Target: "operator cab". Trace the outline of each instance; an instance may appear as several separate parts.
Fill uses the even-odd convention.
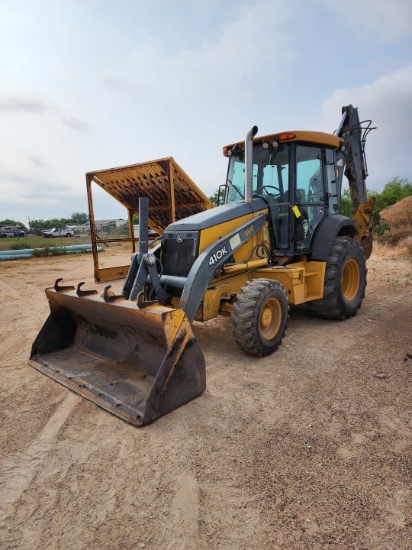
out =
[[[315,232],[320,223],[326,216],[340,213],[340,198],[337,191],[337,178],[335,154],[340,141],[336,136],[314,132],[294,132],[268,136],[253,140],[252,169],[252,188],[253,198],[263,198],[269,206],[272,244],[273,254],[279,256],[307,254],[311,249]],[[222,200],[225,204],[245,201],[245,157],[244,142],[223,148],[223,152],[229,159],[226,184],[219,191],[219,198],[223,193]]]

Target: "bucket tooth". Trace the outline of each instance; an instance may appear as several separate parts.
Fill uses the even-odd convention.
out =
[[[145,296],[143,291],[138,294],[136,304],[138,309],[143,309],[154,305],[160,303],[157,301],[145,301]]]
[[[77,296],[82,297],[90,295],[94,295],[98,293],[98,291],[94,289],[86,290],[82,290],[81,287],[86,283],[82,282],[79,282],[77,286],[76,292]]]
[[[117,300],[123,300],[125,299],[123,295],[116,295],[110,292],[109,291],[111,287],[111,285],[107,285],[104,289],[102,296],[103,300],[106,302],[113,302]]]
[[[74,290],[75,287],[70,285],[66,286],[62,285],[61,287],[59,284],[63,279],[64,278],[57,278],[54,285],[54,288],[56,292],[66,290]]]

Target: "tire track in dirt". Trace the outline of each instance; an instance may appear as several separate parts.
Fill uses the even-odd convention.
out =
[[[12,356],[19,355],[21,350],[21,345],[22,335],[18,332],[13,332],[12,334],[2,339],[0,343],[0,357],[4,357],[9,350],[12,352]],[[4,366],[10,366],[10,354],[8,354],[7,363],[8,364]],[[3,367],[4,360],[0,362],[0,367]]]
[[[176,490],[171,507],[171,516],[170,524],[177,535],[179,532],[181,537],[182,533],[185,533],[184,540],[169,542],[166,547],[167,550],[188,550],[196,547],[193,543],[187,541],[194,541],[198,540],[199,506],[199,487],[196,479],[190,469],[181,473],[176,480]]]
[[[68,392],[67,396],[36,438],[24,452],[15,455],[8,458],[2,466],[2,474],[1,491],[2,497],[0,511],[0,521],[3,522],[13,513],[14,505],[29,486],[32,479],[35,474],[38,467],[47,457],[51,450],[55,440],[63,425],[74,408],[79,402],[81,398],[72,392]]]
[[[3,305],[2,316],[8,321],[2,326],[0,345],[0,369],[9,369],[18,368],[21,364],[21,355],[22,349],[27,349],[27,359],[29,354],[32,342],[41,325],[38,324],[40,319],[46,319],[47,315],[47,300],[44,300],[44,293],[36,292],[33,287],[26,284],[20,292],[16,290],[13,284],[16,274],[10,270],[7,275],[3,274],[0,278],[0,300]]]

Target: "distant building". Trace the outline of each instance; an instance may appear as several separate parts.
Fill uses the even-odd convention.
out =
[[[95,229],[97,232],[102,231],[110,231],[126,225],[128,224],[127,220],[121,219],[106,219],[102,220],[95,220]],[[76,232],[83,233],[90,232],[90,222],[83,224],[75,226]]]
[[[106,219],[104,220],[95,220],[95,227],[97,231],[102,230],[108,230],[118,228],[122,226],[127,225],[127,220],[121,219]]]
[[[159,235],[155,232],[155,231],[150,228],[148,228],[148,233],[149,239],[153,239]],[[133,225],[134,235],[135,239],[139,237],[139,225],[137,224],[138,225]]]

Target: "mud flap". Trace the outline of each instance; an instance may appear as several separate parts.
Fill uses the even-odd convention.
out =
[[[139,310],[134,302],[124,299],[108,302],[96,295],[78,296],[73,289],[56,290],[50,287],[46,292],[51,310],[48,318],[33,344],[29,364],[38,370],[115,415],[137,426],[144,425],[190,401],[204,392],[206,386],[205,361],[188,320],[183,311],[154,305]]]

